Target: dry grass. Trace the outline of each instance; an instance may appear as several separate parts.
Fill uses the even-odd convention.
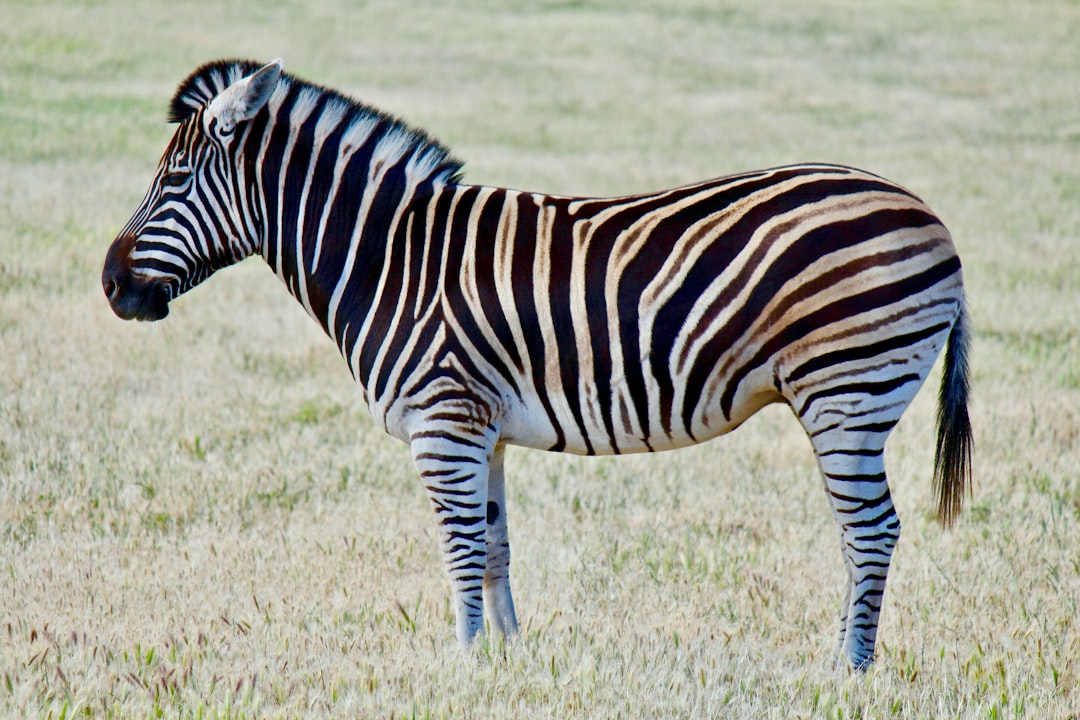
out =
[[[7,2],[0,37],[0,716],[80,717],[1067,717],[1080,715],[1080,127],[1080,6],[1069,2],[894,3],[876,11],[859,2],[741,4],[551,3],[429,5],[236,2],[210,11],[200,4],[103,1],[90,4]],[[906,183],[942,212],[962,252],[974,323],[976,488],[956,530],[944,533],[931,520],[932,391],[924,390],[890,441],[889,470],[905,529],[890,578],[877,665],[865,678],[831,670],[829,659],[842,585],[837,537],[804,436],[782,408],[764,412],[733,435],[700,448],[657,456],[593,460],[511,450],[508,461],[515,586],[524,632],[511,645],[462,653],[453,647],[452,618],[428,505],[403,447],[373,429],[334,350],[258,260],[226,272],[180,302],[159,327],[119,323],[101,295],[97,276],[106,246],[138,201],[170,131],[161,118],[175,82],[207,58],[284,56],[291,70],[350,92],[426,127],[468,161],[469,180],[552,191],[600,194],[643,190],[771,164],[820,159],[859,165]]]

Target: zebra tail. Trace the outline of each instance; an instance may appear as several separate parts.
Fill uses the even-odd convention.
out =
[[[969,377],[968,356],[970,339],[966,311],[962,305],[961,310],[949,336],[945,353],[944,372],[939,394],[938,421],[933,489],[938,498],[937,519],[943,527],[952,527],[962,508],[966,489],[970,494],[973,435],[967,407],[969,395]]]

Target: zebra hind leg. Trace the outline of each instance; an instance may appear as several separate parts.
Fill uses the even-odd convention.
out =
[[[841,545],[848,581],[841,613],[838,658],[845,658],[852,668],[863,671],[873,662],[878,624],[891,557],[900,536],[900,521],[894,509],[885,474],[883,451],[886,432],[875,433],[862,431],[857,426],[832,430],[812,438],[834,515],[841,529]]]

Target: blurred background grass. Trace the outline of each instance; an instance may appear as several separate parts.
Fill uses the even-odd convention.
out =
[[[565,2],[529,3],[45,2],[0,3],[0,602],[0,713],[15,716],[415,716],[419,717],[858,716],[1063,717],[1078,713],[1080,568],[1080,6],[1073,2],[902,2],[871,8],[851,0],[811,3]],[[586,460],[511,449],[508,459],[515,583],[524,635],[505,651],[462,657],[452,647],[452,620],[428,504],[403,447],[373,429],[332,346],[257,260],[227,271],[175,305],[166,324],[120,324],[102,297],[98,275],[106,246],[139,201],[172,129],[163,119],[178,81],[207,59],[284,57],[288,70],[347,92],[426,129],[466,161],[467,181],[563,193],[604,195],[642,191],[798,160],[852,163],[901,182],[928,200],[950,226],[961,254],[975,330],[976,493],[956,530],[944,533],[931,522],[930,480],[933,391],[924,391],[889,442],[889,472],[905,527],[886,599],[878,667],[864,680],[828,668],[842,578],[836,535],[806,441],[784,409],[772,407],[727,438],[679,454]]]

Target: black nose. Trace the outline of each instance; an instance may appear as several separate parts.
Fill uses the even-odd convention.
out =
[[[134,245],[134,240],[127,236],[122,236],[114,240],[107,253],[102,271],[102,284],[103,290],[111,305],[115,308],[118,300],[123,292],[126,281],[129,277],[130,255]]]
[[[138,288],[131,278],[127,270],[107,262],[102,274],[102,287],[111,308],[118,316],[124,319],[131,319],[138,316],[135,307],[138,303],[136,297]]]
[[[160,320],[168,315],[169,292],[164,284],[134,277],[126,269],[113,274],[107,269],[103,274],[102,285],[111,307],[115,314],[122,319],[129,320],[134,319],[148,321]]]
[[[111,307],[117,316],[123,319],[157,320],[168,316],[169,293],[164,284],[133,276],[131,269],[131,253],[134,247],[134,239],[129,236],[121,236],[116,239],[108,251],[102,272],[102,287]]]

